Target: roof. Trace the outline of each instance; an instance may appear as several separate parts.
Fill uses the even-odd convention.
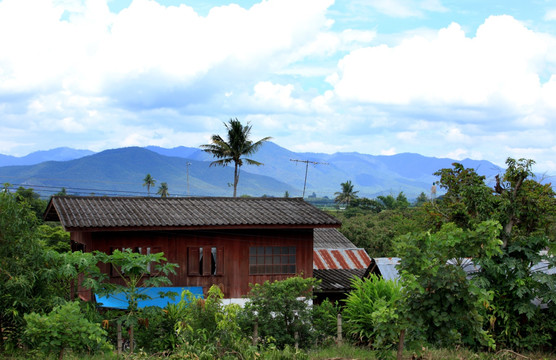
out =
[[[317,287],[316,292],[344,292],[351,289],[351,280],[355,277],[361,278],[365,273],[366,269],[327,269],[323,270],[313,270],[313,277],[322,281]]]
[[[328,269],[367,269],[371,261],[368,255],[364,249],[353,248],[355,249],[314,249],[313,254],[313,269],[319,270]]]
[[[401,258],[392,257],[394,258],[373,258],[372,263],[369,270],[371,273],[376,272],[377,268],[379,273],[385,280],[399,280],[399,275],[398,271],[396,267],[400,262]]]
[[[333,228],[314,228],[314,248],[325,249],[354,249],[357,247],[337,229]]]
[[[169,198],[149,197],[106,197],[84,196],[53,196],[50,201],[44,216],[46,221],[60,221],[66,230],[82,229],[103,231],[116,229],[120,230],[135,229],[170,229],[237,228],[293,228],[338,227],[342,224],[339,220],[299,198],[251,198],[205,197]]]

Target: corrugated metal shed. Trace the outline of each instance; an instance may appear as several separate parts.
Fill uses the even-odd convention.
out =
[[[371,260],[364,249],[356,249],[314,249],[313,254],[313,269],[319,270],[330,269],[365,269],[370,265]]]
[[[399,275],[398,271],[396,267],[400,262],[400,258],[392,257],[394,258],[373,258],[370,267],[369,272],[377,274],[382,276],[386,280],[399,280]]]

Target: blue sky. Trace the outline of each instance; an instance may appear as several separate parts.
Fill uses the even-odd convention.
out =
[[[254,139],[270,135],[277,144],[294,151],[321,152],[355,151],[372,154],[391,154],[411,152],[438,157],[485,159],[503,166],[506,157],[535,159],[535,170],[556,176],[556,1],[478,0],[271,0],[265,1],[179,0],[0,0],[0,153],[21,156],[31,152],[63,146],[97,151],[124,146],[198,146],[207,142],[211,134],[224,132],[222,123],[233,116],[252,124]]]

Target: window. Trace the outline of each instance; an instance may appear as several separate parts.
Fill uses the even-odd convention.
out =
[[[266,247],[249,247],[249,275],[268,274],[296,274],[296,247],[272,247],[268,246]]]
[[[191,276],[208,276],[223,275],[223,248],[207,246],[200,247],[188,247],[188,274]]]

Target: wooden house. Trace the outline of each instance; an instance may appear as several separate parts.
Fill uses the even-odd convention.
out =
[[[249,283],[279,280],[299,274],[305,277],[313,277],[313,229],[318,228],[338,228],[342,224],[336,219],[299,198],[231,198],[209,197],[173,198],[138,197],[89,197],[55,196],[49,201],[44,220],[59,221],[71,235],[72,249],[88,252],[97,250],[108,253],[116,249],[128,248],[145,254],[163,252],[168,261],[179,264],[176,275],[169,276],[174,286],[185,287],[202,287],[205,292],[213,284],[219,285],[228,299],[238,299],[249,292]],[[110,270],[106,265],[102,270],[108,274]],[[81,297],[90,298],[91,294],[83,293]]]

